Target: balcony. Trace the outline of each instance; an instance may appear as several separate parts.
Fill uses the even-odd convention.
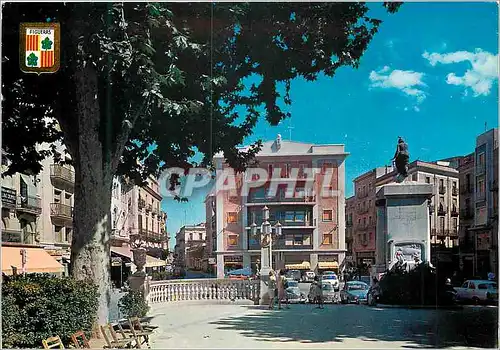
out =
[[[71,220],[73,216],[73,207],[60,203],[51,203],[50,206],[50,213],[51,217],[59,219]]]
[[[439,194],[444,195],[446,192],[446,187],[444,186],[439,186],[438,188]]]
[[[361,207],[355,211],[359,214],[365,214],[369,212],[370,211],[370,207],[366,206],[367,207]]]
[[[447,207],[443,205],[439,205],[438,208],[437,212],[439,216],[443,216],[447,214],[448,209]]]
[[[17,194],[16,190],[10,188],[4,187],[1,188],[2,208],[8,209],[12,209],[16,208],[17,198]]]
[[[146,207],[146,212],[151,212],[152,210],[152,205],[151,204],[147,204]]]
[[[311,196],[299,197],[288,198],[282,195],[283,196],[269,197],[263,197],[257,198],[253,197],[249,197],[248,200],[247,204],[273,203],[309,203],[314,205],[316,201],[316,200],[315,196]]]
[[[458,192],[459,192],[457,187],[452,187],[452,196],[458,196]]]
[[[458,238],[458,230],[456,229],[432,229],[431,232],[431,236],[443,237]]]
[[[155,243],[162,243],[166,241],[167,237],[167,235],[163,232],[156,232],[149,230],[143,229],[139,229],[139,234],[131,235],[130,236],[130,240],[133,241],[141,241]]]
[[[476,164],[476,175],[484,174],[486,170],[486,164]]]
[[[27,213],[38,215],[41,213],[41,199],[33,196],[20,196],[18,197],[17,206],[17,211]]]
[[[358,194],[358,198],[364,198],[368,197],[369,194],[368,191],[362,191]]]
[[[462,194],[466,194],[473,193],[473,188],[472,184],[465,184],[460,186],[460,193]]]
[[[346,221],[346,227],[353,227],[353,222],[351,221]]]
[[[75,179],[75,172],[70,169],[58,164],[52,164],[50,167],[50,177],[52,184],[56,187],[63,188],[68,190],[72,190],[74,185]]]
[[[146,205],[146,203],[144,199],[143,198],[139,198],[138,203],[138,205],[139,209],[143,209]]]
[[[364,231],[368,229],[369,225],[367,224],[358,224],[356,227],[356,231]]]
[[[459,216],[459,212],[457,208],[457,207],[454,206],[454,208],[453,206],[450,213],[452,217],[456,217]]]
[[[473,210],[466,208],[468,209],[461,209],[460,211],[460,215],[461,219],[467,220],[470,219],[474,218],[474,214]]]

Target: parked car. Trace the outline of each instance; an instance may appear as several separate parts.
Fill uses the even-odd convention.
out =
[[[331,283],[335,291],[339,291],[339,287],[340,285],[339,280],[336,274],[323,274],[321,278],[321,281],[324,283]]]
[[[288,298],[288,302],[291,303],[305,303],[307,299],[305,293],[301,292],[297,281],[289,279],[287,279],[288,285],[286,292]]]
[[[455,289],[457,293],[456,296],[456,300],[459,302],[473,302],[474,304],[487,303],[498,303],[498,290],[497,283],[493,281],[483,280],[468,280],[460,287],[456,287]]]
[[[296,281],[300,281],[301,279],[301,274],[300,270],[288,270],[286,274],[286,278],[288,278],[292,279]]]
[[[314,271],[307,271],[302,274],[302,279],[301,277],[302,282],[313,282],[316,275]]]
[[[348,303],[356,303],[358,304],[363,303],[367,303],[367,296],[369,287],[366,283],[359,281],[349,281],[344,284],[344,288],[341,290],[340,295],[341,302],[345,304]]]
[[[332,284],[330,283],[321,283],[323,298],[324,303],[337,303],[341,300],[339,300],[338,292],[336,292]],[[309,303],[314,303],[315,285],[316,284],[311,284],[307,298]]]

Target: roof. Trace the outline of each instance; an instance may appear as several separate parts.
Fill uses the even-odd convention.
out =
[[[344,151],[345,146],[342,144],[320,144],[306,143],[294,141],[290,141],[280,140],[280,147],[277,147],[276,140],[270,141],[264,142],[260,151],[257,155],[257,157],[275,156],[289,156],[312,155],[336,155],[347,156],[350,154]],[[218,152],[213,158],[223,158],[223,152]],[[249,149],[249,146],[237,148],[241,151],[245,151]]]
[[[1,246],[2,262],[2,272],[8,275],[12,275],[13,271],[12,266],[16,267],[18,273],[22,273],[22,261],[21,250],[25,248],[27,253],[26,272],[29,273],[64,273],[64,266],[59,263],[58,261],[42,248],[26,248],[7,246]]]

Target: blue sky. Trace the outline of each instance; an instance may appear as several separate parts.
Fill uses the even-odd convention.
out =
[[[375,167],[390,163],[398,136],[403,136],[409,145],[411,160],[434,160],[473,152],[476,136],[485,131],[485,122],[488,129],[498,127],[498,5],[493,3],[405,3],[395,15],[387,15],[379,4],[372,4],[372,13],[384,21],[365,54],[358,69],[346,68],[339,69],[333,79],[323,77],[314,82],[293,81],[291,87],[292,106],[288,108],[293,117],[276,127],[269,127],[265,122],[259,123],[249,141],[274,139],[279,132],[286,141],[290,138],[289,126],[293,126],[291,137],[293,141],[317,143],[342,143],[351,154],[346,161],[346,196],[350,196],[353,190],[352,179]],[[206,191],[196,191],[188,203],[178,203],[166,198],[162,204],[168,215],[167,229],[173,236],[183,224],[193,224],[205,221],[204,197]]]

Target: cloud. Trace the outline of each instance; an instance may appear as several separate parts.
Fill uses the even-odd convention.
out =
[[[424,73],[400,70],[391,70],[387,65],[378,71],[372,71],[369,76],[371,83],[371,87],[398,89],[407,95],[413,97],[420,103],[426,98],[425,92],[417,87],[424,86],[426,85],[422,80]]]
[[[470,62],[471,68],[466,70],[463,76],[459,76],[454,73],[447,74],[446,82],[451,85],[463,86],[473,91],[475,97],[483,95],[486,96],[490,93],[492,85],[498,78],[498,62],[499,56],[477,48],[474,52],[462,51],[458,51],[444,54],[424,52],[422,56],[429,61],[432,66],[436,66],[438,63],[443,64],[451,64],[463,62]]]

